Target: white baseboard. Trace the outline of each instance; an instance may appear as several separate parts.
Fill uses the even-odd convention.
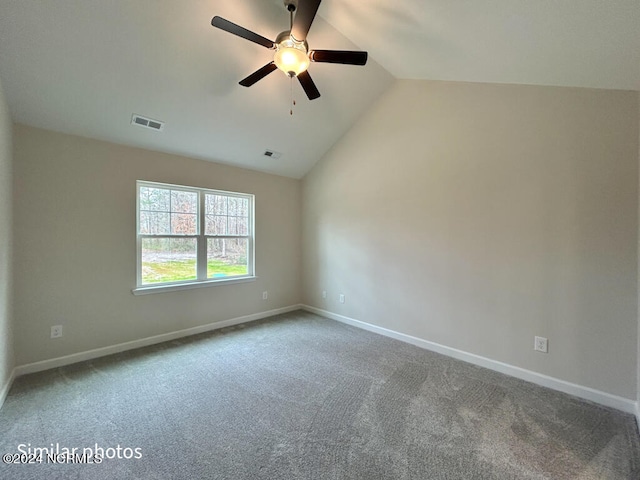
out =
[[[241,324],[300,309],[302,305],[292,305],[290,306],[226,320],[154,336],[73,354],[51,359],[27,364],[19,366],[14,369],[14,377],[46,370],[105,356],[147,346],[177,339],[226,327]]]
[[[635,414],[640,423],[640,416],[638,403],[632,400],[587,387],[576,384],[535,372],[470,353],[388,329],[357,320],[308,305],[301,305],[304,310],[353,326],[405,342],[432,351],[476,365],[502,373],[549,388],[579,397],[602,405],[620,410],[627,413]]]
[[[640,432],[640,399],[636,402],[635,411],[635,416],[639,432]]]
[[[8,378],[5,383],[0,390],[0,409],[1,409],[12,385],[14,380],[16,376],[16,369],[14,368],[11,372]]]

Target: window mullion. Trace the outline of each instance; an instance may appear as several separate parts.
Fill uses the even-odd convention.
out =
[[[202,192],[198,192],[198,220],[197,231],[198,235],[197,240],[197,274],[198,280],[206,280],[207,276],[207,247],[205,234],[205,194]]]

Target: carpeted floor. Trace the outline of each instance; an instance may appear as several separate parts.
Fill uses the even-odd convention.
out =
[[[636,425],[632,416],[304,312],[295,312],[265,320],[18,378],[0,412],[0,453],[17,453],[37,448],[89,448],[115,458],[92,464],[51,464],[52,457],[41,456],[42,463],[0,465],[0,479],[366,479],[640,479],[640,445]]]

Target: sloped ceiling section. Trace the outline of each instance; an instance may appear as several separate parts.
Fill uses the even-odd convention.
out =
[[[211,18],[217,14],[269,38],[288,28],[288,14],[281,0],[229,0],[225,1],[175,0],[4,0],[0,5],[0,72],[14,121],[38,127],[259,170],[300,179],[366,109],[393,82],[393,77],[372,59],[365,67],[313,63],[309,70],[322,96],[310,103],[301,88],[278,70],[250,88],[240,87],[237,82],[272,59],[272,51],[212,27]],[[307,38],[312,49],[359,49],[318,15]],[[166,122],[162,133],[129,124],[134,113]],[[262,156],[266,148],[283,153],[279,159]],[[293,117],[289,114],[292,95],[296,102]]]
[[[383,0],[323,0],[321,14],[335,27],[357,44],[364,46],[379,63],[398,78],[585,87],[609,89],[640,90],[640,0],[405,0],[398,2]]]

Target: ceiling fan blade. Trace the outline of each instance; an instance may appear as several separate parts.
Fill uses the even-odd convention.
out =
[[[291,35],[298,41],[304,41],[308,33],[313,21],[320,4],[322,0],[299,0],[291,31]]]
[[[272,61],[261,68],[244,79],[239,82],[240,85],[247,87],[251,86],[278,68],[273,61]]]
[[[309,100],[313,100],[321,96],[316,86],[308,72],[309,71],[305,71],[297,75],[297,77]]]
[[[266,38],[218,16],[214,16],[211,23],[213,26],[243,38],[268,48],[274,48],[274,42]]]
[[[368,57],[368,53],[364,51],[349,51],[327,50],[314,50],[309,53],[309,58],[314,62],[334,63],[341,64],[358,65],[362,66],[366,64]]]

